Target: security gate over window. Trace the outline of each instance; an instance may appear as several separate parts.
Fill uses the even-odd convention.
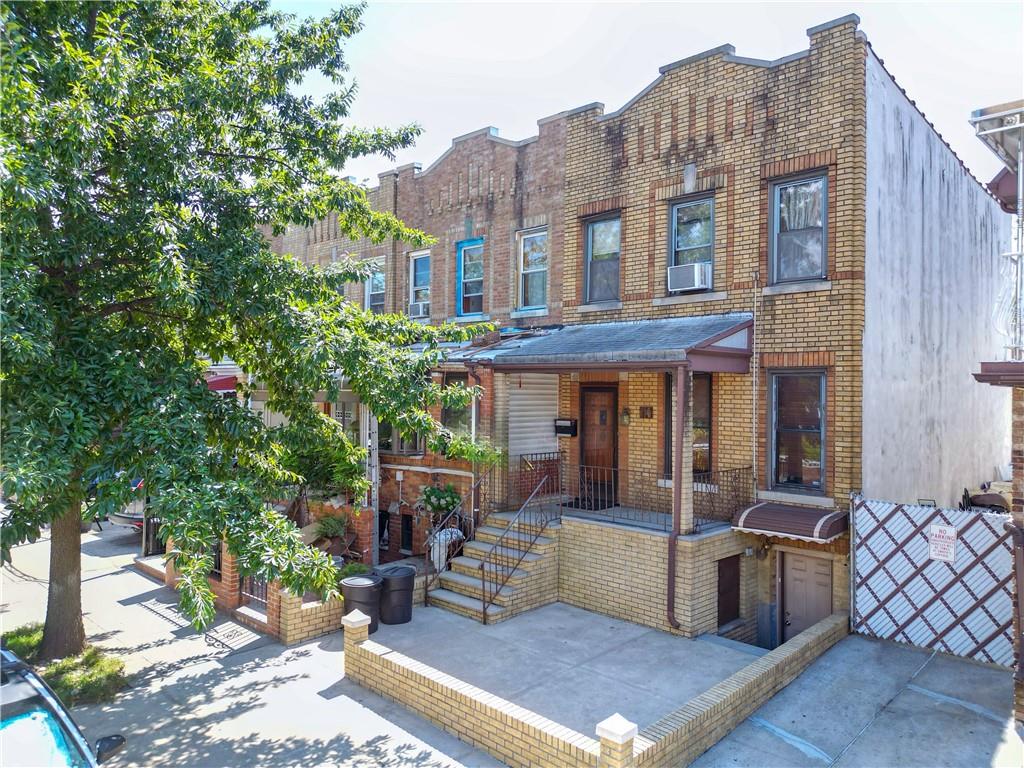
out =
[[[855,497],[852,503],[853,580],[854,588],[853,625],[855,632],[1006,666],[1012,665],[1012,546],[1009,532],[1004,529],[1007,515],[898,504]]]

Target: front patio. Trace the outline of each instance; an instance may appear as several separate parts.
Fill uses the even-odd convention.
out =
[[[763,649],[709,635],[692,640],[591,612],[562,603],[553,603],[497,624],[486,625],[439,608],[417,609],[412,624],[383,626],[370,639],[576,731],[590,735],[595,725],[617,711],[643,729],[766,653]]]

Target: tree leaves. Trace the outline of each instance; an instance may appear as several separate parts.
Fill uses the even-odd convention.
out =
[[[295,591],[334,589],[334,574],[327,557],[302,545],[293,525],[266,508],[284,484],[302,481],[296,450],[327,455],[333,480],[357,491],[364,487],[358,467],[364,453],[312,404],[318,392],[335,390],[342,375],[378,416],[403,430],[419,432],[454,455],[486,459],[487,451],[446,433],[429,415],[432,403],[465,401],[465,389],[446,391],[429,380],[444,342],[470,339],[480,328],[428,328],[404,318],[373,316],[345,302],[340,287],[363,273],[351,264],[322,273],[271,251],[263,234],[337,213],[339,230],[348,237],[426,243],[428,238],[370,207],[364,190],[342,178],[347,159],[368,154],[390,155],[414,141],[418,127],[359,129],[347,121],[355,88],[345,77],[344,44],[360,27],[361,7],[344,7],[321,19],[298,22],[260,0],[223,4],[206,0],[178,2],[2,3],[3,47],[0,63],[0,260],[3,377],[2,430],[3,487],[12,511],[2,528],[3,557],[82,497],[94,493],[96,511],[114,510],[145,494],[173,540],[184,611],[200,626],[212,619],[213,599],[205,578],[222,535],[246,572],[277,579]],[[202,374],[209,360],[234,359],[268,394],[267,406],[289,417],[288,430],[269,430],[257,415],[207,389]],[[332,79],[339,91],[321,100],[294,95],[294,87],[315,70]]]

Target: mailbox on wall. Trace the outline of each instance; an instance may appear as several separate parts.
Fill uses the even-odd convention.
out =
[[[554,422],[556,436],[577,437],[577,419],[555,419]]]

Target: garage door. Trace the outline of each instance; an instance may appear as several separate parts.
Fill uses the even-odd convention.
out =
[[[509,455],[513,457],[523,454],[557,451],[558,447],[554,431],[554,420],[557,414],[558,376],[549,374],[516,374],[508,376],[509,408]]]

